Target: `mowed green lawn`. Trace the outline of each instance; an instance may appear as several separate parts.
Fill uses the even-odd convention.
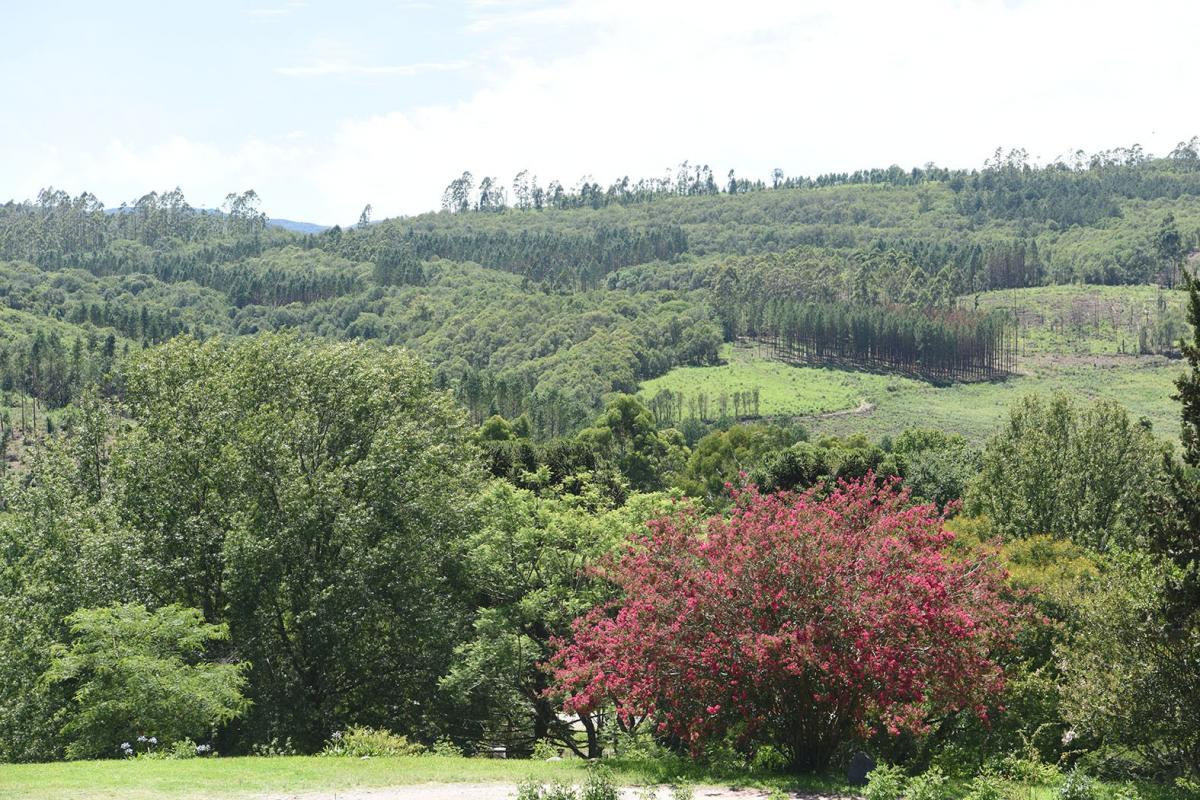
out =
[[[105,797],[126,800],[195,800],[215,798],[237,799],[314,792],[335,792],[430,782],[515,783],[530,777],[541,780],[578,779],[584,767],[580,760],[553,763],[525,760],[489,760],[426,756],[418,757],[359,759],[294,756],[273,758],[251,757],[178,760],[105,760],[23,765],[0,765],[0,798],[27,798],[31,800],[98,800]]]
[[[474,759],[434,756],[360,759],[294,756],[290,757],[229,757],[183,760],[112,760],[13,765],[0,765],[0,798],[30,800],[246,800],[250,798],[273,798],[320,793],[333,797],[342,792],[429,783],[479,783],[516,784],[523,780],[582,782],[588,763],[578,759],[559,761]],[[837,779],[708,774],[696,767],[609,759],[605,761],[615,782],[624,785],[664,784],[678,777],[695,784],[707,783],[842,794],[849,792],[845,784]]]

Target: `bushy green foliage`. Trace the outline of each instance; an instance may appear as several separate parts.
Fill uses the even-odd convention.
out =
[[[1200,770],[1200,629],[1194,613],[1181,613],[1174,600],[1186,576],[1175,564],[1129,555],[1111,560],[1094,590],[1079,600],[1079,623],[1073,635],[1058,648],[1063,667],[1063,716],[1080,734],[1093,736],[1104,743],[1099,760],[1113,759],[1119,767],[1133,758],[1133,767],[1162,774],[1178,769]]]
[[[1004,778],[1017,783],[1038,786],[1055,784],[1061,780],[1062,774],[1058,767],[1041,759],[1037,751],[1027,747],[1023,752],[1006,753],[995,766],[996,773]]]
[[[619,800],[620,792],[613,779],[611,772],[601,766],[594,766],[589,769],[579,791],[579,800]]]
[[[1095,781],[1081,770],[1076,768],[1067,773],[1058,791],[1058,800],[1096,800],[1098,795]]]
[[[951,788],[947,778],[937,766],[930,768],[923,773],[908,780],[904,793],[905,800],[949,800],[951,795]]]
[[[863,791],[864,800],[898,800],[905,795],[908,780],[902,768],[896,765],[881,763],[875,766],[868,774],[867,784]]]
[[[543,784],[532,779],[525,779],[518,783],[515,798],[515,800],[543,800],[544,794],[544,789]]]
[[[744,482],[742,475],[756,469],[769,457],[795,443],[788,430],[773,425],[734,425],[726,431],[714,431],[699,441],[693,449],[679,484],[690,494],[712,501],[727,495],[726,483],[739,488]]]
[[[587,731],[587,745],[581,748],[545,693],[550,678],[541,665],[549,655],[552,638],[569,635],[572,621],[609,597],[610,589],[589,570],[624,541],[628,532],[671,505],[668,495],[634,495],[623,507],[614,508],[610,501],[598,496],[577,497],[546,492],[541,496],[496,480],[485,487],[476,506],[481,521],[462,543],[460,555],[465,579],[476,588],[479,605],[471,631],[455,652],[455,659],[440,682],[441,688],[472,722],[472,739],[507,742],[515,748],[525,743],[506,739],[513,731],[535,730],[584,757],[598,757],[602,748],[596,729]]]
[[[290,736],[282,741],[276,737],[272,737],[268,742],[253,744],[250,749],[251,754],[258,757],[284,757],[297,755],[297,752]]]
[[[433,388],[429,370],[406,353],[362,344],[330,345],[291,337],[198,341],[182,338],[140,355],[130,368],[127,399],[136,428],[114,445],[112,492],[123,519],[136,531],[148,569],[139,578],[145,592],[195,604],[229,623],[231,634],[253,666],[248,675],[253,705],[244,730],[253,735],[285,730],[301,747],[318,748],[346,708],[388,708],[388,725],[409,729],[422,723],[422,696],[430,700],[450,658],[464,610],[445,589],[451,548],[468,527],[469,498],[479,478],[463,416],[450,398]]]
[[[975,776],[968,785],[964,800],[1008,800],[1012,795],[1012,790],[1008,783],[994,773],[985,771]]]
[[[978,471],[979,453],[960,435],[927,428],[911,428],[902,432],[894,441],[892,450],[901,460],[899,467],[903,475],[904,482],[916,498],[934,503],[941,507],[962,498],[967,487]]]
[[[541,791],[541,800],[578,800],[575,785],[561,779],[555,779],[546,787]]]
[[[447,737],[443,736],[438,738],[434,743],[430,750],[433,755],[444,757],[464,757],[464,749]]]
[[[388,731],[367,726],[352,725],[343,730],[332,733],[321,752],[325,756],[352,757],[390,757],[418,755],[427,751],[422,745],[411,742],[405,737]]]
[[[670,800],[693,800],[695,793],[694,786],[686,781],[678,780],[670,782],[669,789]]]
[[[218,755],[210,745],[198,745],[188,737],[160,747],[149,749],[136,754],[136,757],[154,760],[187,760],[204,757],[214,757]],[[131,744],[131,748],[136,748],[137,744]]]
[[[1082,408],[1063,394],[1046,401],[1031,395],[1011,410],[1007,425],[989,441],[982,457],[982,467],[970,489],[968,509],[988,517],[997,533],[1010,538],[1049,533],[1098,550],[1142,545],[1154,519],[1155,502],[1166,491],[1162,447],[1147,428],[1130,419],[1122,405],[1104,400]]]
[[[126,741],[139,732],[149,732],[166,745],[201,735],[243,714],[249,706],[242,693],[246,686],[243,665],[196,660],[214,643],[228,638],[228,627],[205,624],[197,610],[170,605],[151,612],[141,606],[127,605],[75,611],[68,619],[73,640],[69,646],[56,645],[44,680],[50,683],[69,683],[73,688],[73,703],[61,732],[68,739],[67,756],[73,758],[96,757],[113,753],[119,741]]]

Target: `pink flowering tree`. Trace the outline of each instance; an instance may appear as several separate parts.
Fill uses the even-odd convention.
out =
[[[1004,574],[991,555],[952,555],[948,548],[954,538],[933,506],[912,506],[905,492],[870,475],[860,481],[843,483],[825,497],[814,493],[762,495],[752,488],[738,493],[730,516],[703,520],[691,509],[654,521],[601,569],[622,597],[576,620],[572,640],[558,642],[551,662],[566,710],[583,714],[611,704],[626,724],[650,723],[660,736],[685,743],[695,755],[709,741],[732,733],[745,748],[769,742],[782,752],[796,771],[824,770],[840,743],[878,730],[922,732],[933,715],[967,708],[984,718],[1003,687],[1003,672],[993,656],[1011,643],[1015,607],[1006,599]]]

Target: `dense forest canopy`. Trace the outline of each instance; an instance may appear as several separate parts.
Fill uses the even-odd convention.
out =
[[[1,376],[3,388],[55,409],[63,406],[86,384],[113,372],[114,356],[188,332],[198,337],[291,329],[336,339],[374,339],[408,346],[433,364],[439,385],[452,387],[477,421],[496,413],[512,418],[529,413],[537,437],[551,437],[578,429],[609,397],[678,366],[712,364],[722,341],[757,334],[774,298],[846,306],[848,315],[896,305],[929,313],[928,329],[961,297],[992,289],[1075,282],[1175,284],[1200,232],[1200,144],[1194,138],[1159,159],[1131,147],[1034,166],[1022,151],[997,152],[981,169],[889,168],[802,179],[775,173],[769,182],[717,181],[707,167],[684,164],[662,179],[540,188],[537,178],[522,172],[508,190],[495,178],[460,177],[447,186],[443,212],[371,223],[368,210],[359,226],[305,235],[270,226],[254,191],[229,194],[219,212],[194,209],[178,188],[107,209],[94,195],[46,188],[35,200],[0,206]]]

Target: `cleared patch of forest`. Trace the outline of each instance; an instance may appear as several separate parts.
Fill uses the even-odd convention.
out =
[[[1138,355],[1139,332],[1154,324],[1166,326],[1174,343],[1187,326],[1182,316],[1183,293],[1150,286],[1080,286],[1074,285],[991,291],[977,295],[980,309],[1008,309],[1020,319],[1020,352],[1014,374],[1005,380],[938,386],[924,381],[847,369],[794,366],[773,358],[769,347],[725,346],[720,366],[679,368],[642,385],[640,395],[653,409],[655,398],[667,391],[683,398],[682,417],[676,408],[676,421],[693,416],[692,402],[706,396],[707,418],[718,419],[720,396],[726,395],[727,417],[798,417],[814,432],[844,435],[860,431],[872,437],[893,436],[912,426],[935,426],[980,443],[993,432],[1012,403],[1028,392],[1064,392],[1081,399],[1114,399],[1126,405],[1134,416],[1147,419],[1158,434],[1176,441],[1178,433],[1173,381],[1182,368],[1179,361],[1156,354]],[[735,413],[732,397],[758,390],[759,407]],[[828,413],[865,407],[871,407],[853,415],[832,415]],[[960,304],[974,304],[975,296],[960,298]]]

